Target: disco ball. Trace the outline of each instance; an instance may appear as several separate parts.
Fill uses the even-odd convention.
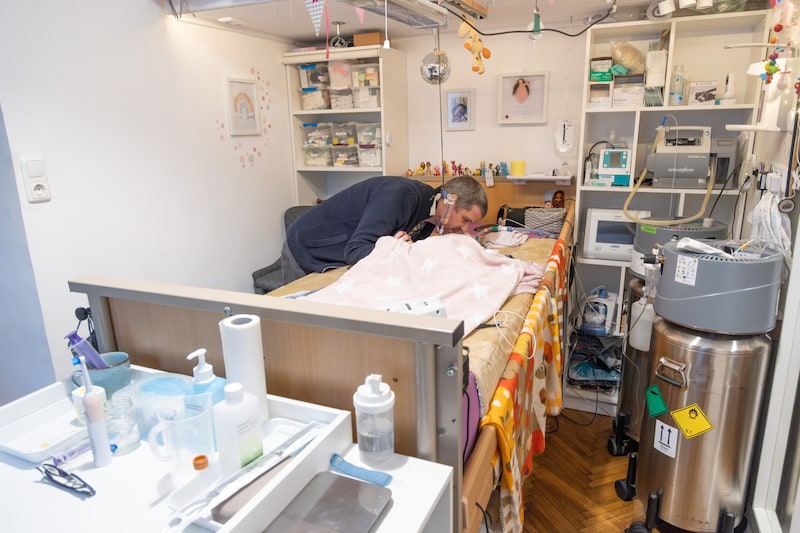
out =
[[[435,51],[426,55],[423,59],[420,69],[421,77],[428,83],[434,85],[443,83],[449,78],[451,71],[451,66],[449,60],[444,52],[440,51]]]

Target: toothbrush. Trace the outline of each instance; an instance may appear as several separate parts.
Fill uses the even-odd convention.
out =
[[[86,390],[83,401],[86,412],[86,423],[95,466],[100,467],[107,465],[111,462],[112,454],[103,413],[103,394],[102,387],[92,385],[90,376],[84,356],[79,356],[84,386]]]

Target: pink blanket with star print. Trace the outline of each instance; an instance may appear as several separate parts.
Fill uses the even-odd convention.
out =
[[[518,292],[535,293],[544,270],[534,263],[510,258],[495,251],[486,249],[468,235],[448,234],[410,243],[388,236],[379,239],[372,253],[353,266],[334,283],[302,298],[306,300],[378,309],[384,309],[401,303],[436,299],[443,304],[448,318],[463,320],[465,337],[478,325],[490,319],[511,294]]]

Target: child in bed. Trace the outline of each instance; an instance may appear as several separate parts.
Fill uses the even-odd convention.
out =
[[[390,176],[378,176],[358,183],[336,194],[299,217],[288,229],[281,256],[283,281],[287,283],[312,272],[322,272],[331,268],[354,264],[371,252],[380,237],[389,235],[408,241],[414,241],[428,237],[437,229],[439,233],[466,232],[469,225],[482,219],[487,214],[488,200],[480,182],[469,176],[459,176],[436,188],[425,183],[404,177]]]

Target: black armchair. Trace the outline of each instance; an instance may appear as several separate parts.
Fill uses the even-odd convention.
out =
[[[283,285],[283,276],[281,270],[281,262],[280,257],[271,264],[252,273],[254,290],[255,294],[264,294],[278,288]],[[292,206],[284,212],[284,225],[287,230],[292,223],[303,214],[315,206],[308,205]]]

